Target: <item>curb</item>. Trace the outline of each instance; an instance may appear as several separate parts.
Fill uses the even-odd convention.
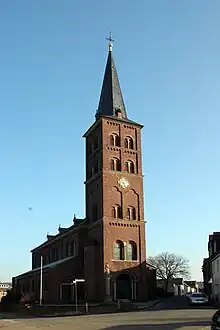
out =
[[[150,305],[146,307],[143,307],[137,308],[134,310],[140,310],[138,311],[143,310],[147,310],[155,306],[161,302],[161,300],[158,300],[156,301]]]
[[[161,300],[157,300],[159,301],[155,301],[155,303],[154,303],[150,306],[145,309],[149,309],[155,306],[161,302]]]

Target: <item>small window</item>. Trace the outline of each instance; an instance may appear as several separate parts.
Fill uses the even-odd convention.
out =
[[[52,262],[56,261],[56,249],[54,248],[52,248]]]
[[[122,118],[122,111],[119,109],[117,109],[115,113],[116,115],[116,117],[121,118]]]
[[[114,243],[114,260],[123,260],[124,258],[124,246],[122,242],[120,241],[118,241]]]
[[[127,218],[130,220],[136,220],[136,211],[134,207],[130,206],[127,208]]]
[[[131,161],[127,161],[125,164],[125,170],[129,173],[134,173],[134,163]]]
[[[131,241],[129,241],[126,246],[126,259],[129,260],[137,260],[137,246],[135,242]]]
[[[132,149],[133,151],[134,147],[134,143],[132,138],[130,137],[126,137],[125,140],[125,148],[130,149]]]
[[[59,253],[58,248],[55,248],[55,261],[59,260]]]
[[[122,211],[120,206],[118,205],[114,205],[112,209],[113,214],[113,218],[117,219],[118,218],[122,218]]]
[[[75,256],[75,241],[72,241],[70,245],[70,254],[71,256]]]
[[[110,135],[110,145],[113,146],[114,146],[114,136],[112,135]]]
[[[113,159],[111,159],[110,166],[111,170],[118,171],[120,171],[120,163],[119,159],[115,158]]]
[[[66,245],[65,256],[68,257],[69,255],[69,242],[67,242]]]
[[[116,134],[111,134],[110,137],[110,145],[113,146],[118,146],[119,148],[120,144],[120,139],[118,135]]]
[[[64,250],[64,245],[62,240],[60,243],[60,254],[61,258],[63,258]]]

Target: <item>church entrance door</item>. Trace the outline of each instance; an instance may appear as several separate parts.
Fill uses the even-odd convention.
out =
[[[123,299],[132,300],[132,284],[133,280],[131,275],[126,273],[123,273],[119,275],[116,280],[116,299]]]

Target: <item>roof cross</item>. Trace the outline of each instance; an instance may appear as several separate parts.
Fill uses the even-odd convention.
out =
[[[112,39],[112,35],[110,31],[109,36],[110,37],[106,38],[109,42],[109,51],[112,51],[113,45],[114,40]]]

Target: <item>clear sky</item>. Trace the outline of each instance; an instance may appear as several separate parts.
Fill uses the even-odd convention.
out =
[[[129,118],[144,124],[143,138],[145,199],[145,214],[147,221],[147,255],[153,255],[160,252],[174,252],[189,258],[192,265],[192,277],[201,280],[201,261],[207,254],[207,239],[210,232],[220,230],[220,175],[220,133],[219,129],[220,119],[220,2],[200,0],[105,1],[101,0],[86,1],[58,0],[6,0],[0,2],[0,206],[1,235],[0,244],[0,280],[9,280],[13,276],[29,269],[31,264],[30,250],[45,240],[47,232],[56,234],[59,224],[66,226],[71,225],[74,213],[79,217],[85,217],[84,198],[85,158],[83,134],[93,121],[99,98],[107,54],[107,42],[105,38],[111,29],[115,40],[114,55]],[[27,207],[33,207],[32,213]]]

